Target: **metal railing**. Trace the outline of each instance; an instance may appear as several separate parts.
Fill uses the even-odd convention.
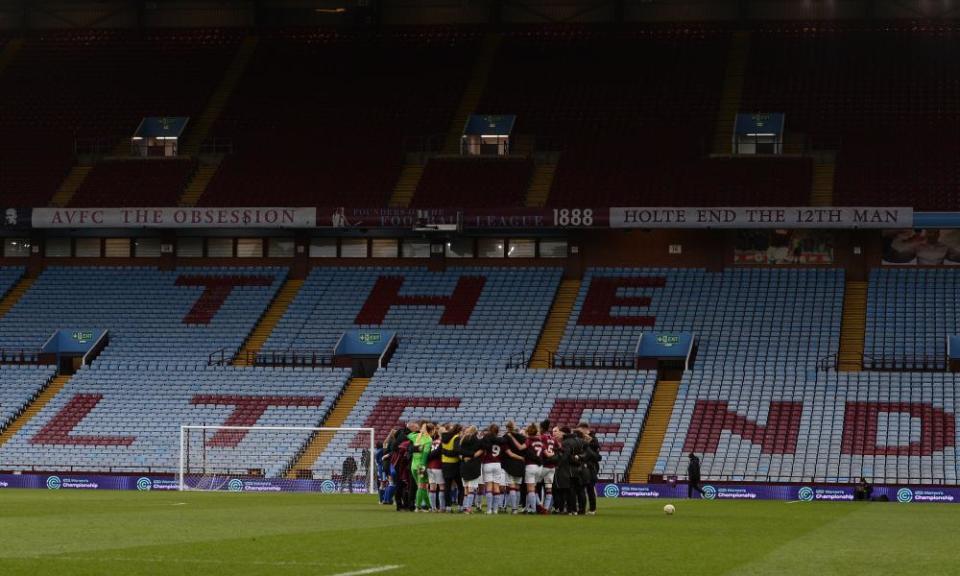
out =
[[[549,368],[566,369],[634,369],[636,366],[636,358],[633,356],[627,356],[620,354],[562,354],[553,353],[550,355]]]

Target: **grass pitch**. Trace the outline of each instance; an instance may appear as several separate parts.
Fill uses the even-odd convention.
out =
[[[283,494],[87,492],[24,490],[0,491],[0,573],[4,575],[55,574],[59,576],[96,574],[300,575],[499,575],[777,575],[886,574],[899,576],[960,574],[960,506],[911,504],[743,502],[676,501],[677,514],[666,518],[661,509],[668,501],[600,500],[600,515],[593,517],[466,516],[399,513],[375,503],[375,497]]]

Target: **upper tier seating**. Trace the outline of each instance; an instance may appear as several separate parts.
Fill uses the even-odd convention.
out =
[[[263,190],[282,190],[285,206],[385,206],[399,173],[406,141],[447,133],[476,55],[477,34],[453,29],[424,29],[386,33],[373,37],[327,30],[299,29],[264,34],[246,71],[212,135],[232,139],[235,153],[226,157],[200,202],[205,205],[275,205],[278,199]]]
[[[97,163],[72,198],[70,205],[77,207],[117,206],[130,207],[140,207],[175,206],[183,191],[197,167],[197,162],[189,159],[152,159],[150,160],[132,160],[106,161]]]
[[[837,160],[834,205],[867,206],[910,206],[917,210],[943,211],[960,209],[960,170],[956,161],[960,153],[960,133],[955,125],[945,123],[938,128],[910,127],[895,130],[882,129],[847,135]]]
[[[866,368],[905,369],[944,369],[946,365],[946,345],[948,336],[960,333],[960,307],[957,302],[960,291],[960,270],[948,269],[879,269],[871,271],[868,294],[864,362]]]
[[[72,165],[75,140],[97,139],[110,148],[131,135],[144,116],[198,116],[237,48],[241,32],[233,30],[184,29],[141,31],[87,29],[78,31],[44,31],[28,39],[0,78],[0,127],[4,134],[4,144],[0,149],[0,201],[3,205],[45,206]]]
[[[702,475],[705,480],[797,482],[853,482],[863,476],[878,483],[956,484],[958,480],[956,414],[960,393],[960,378],[945,374],[818,373],[815,377],[793,372],[712,372],[699,370],[685,373],[654,473],[686,477],[687,453],[693,451],[702,457]]]
[[[265,351],[296,350],[331,351],[345,329],[374,326],[398,331],[399,347],[389,366],[479,366],[502,369],[509,360],[531,356],[559,283],[561,272],[559,268],[485,268],[451,268],[442,273],[429,272],[421,268],[315,268],[264,346]]]
[[[178,371],[167,368],[152,371],[86,368],[79,371],[62,391],[0,449],[0,468],[7,470],[80,470],[85,471],[174,473],[178,470],[180,425],[297,426],[319,426],[346,382],[348,370],[276,370],[227,368]],[[205,450],[195,445],[187,465],[192,474],[215,471],[224,474],[246,473],[252,467],[260,468],[268,475],[275,475],[287,468],[311,435],[309,431],[276,433],[267,432],[217,436],[215,432],[207,433]],[[192,434],[190,442],[204,442],[203,434]]]
[[[548,203],[552,206],[784,206],[809,204],[813,164],[809,158],[775,158],[769,157],[696,159],[688,143],[676,142],[677,135],[663,135],[671,140],[653,140],[646,143],[585,141],[572,146],[561,155]]]
[[[109,331],[110,344],[96,362],[134,362],[142,359],[176,361],[205,365],[210,354],[223,347],[228,359],[238,350],[274,296],[286,275],[286,269],[266,268],[184,268],[174,271],[161,271],[151,268],[106,268],[51,267],[46,269],[10,312],[0,320],[0,349],[36,351],[59,328],[105,329]]]
[[[584,357],[607,356],[631,357],[642,331],[692,331],[698,338],[697,367],[739,366],[743,367],[784,366],[811,369],[821,360],[838,352],[844,283],[842,271],[837,269],[731,269],[716,273],[695,269],[655,269],[602,268],[588,270],[559,348],[559,355]]]
[[[458,372],[417,372],[385,370],[377,373],[344,423],[347,427],[374,427],[377,441],[386,437],[392,427],[422,418],[442,422],[459,422],[483,428],[493,422],[502,427],[507,420],[514,420],[519,427],[548,418],[556,425],[573,426],[586,419],[597,432],[602,446],[601,474],[607,477],[625,472],[637,441],[652,393],[656,372],[636,371],[491,371],[469,374]],[[324,477],[332,470],[338,470],[346,448],[357,445],[356,434],[343,432],[337,435],[313,468]]]
[[[952,51],[957,29],[957,23],[887,22],[881,24],[822,22],[764,24],[752,33],[741,106],[746,111],[782,112],[786,114],[788,131],[808,134],[816,145],[835,146],[846,133],[876,126],[896,126],[922,129],[954,122],[960,110],[960,63]]]
[[[533,161],[527,158],[478,158],[448,159],[431,159],[426,165],[412,202],[412,207],[419,208],[452,207],[462,208],[473,207],[519,207],[523,205],[533,172]]]
[[[0,365],[0,430],[4,429],[39,392],[55,374],[55,367],[51,366],[17,365]]]

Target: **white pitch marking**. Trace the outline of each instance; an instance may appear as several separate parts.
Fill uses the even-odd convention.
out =
[[[360,570],[340,573],[331,576],[361,576],[394,570],[400,568],[400,565],[387,565]]]
[[[803,502],[800,500],[795,500],[793,501],[788,501],[785,503],[790,504],[794,503]]]

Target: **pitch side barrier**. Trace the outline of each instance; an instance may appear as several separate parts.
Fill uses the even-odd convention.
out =
[[[56,490],[104,490],[175,491],[180,489],[175,475],[111,475],[75,473],[53,474],[0,474],[0,489],[21,488]],[[702,485],[704,500],[777,500],[793,502],[834,501],[853,501],[854,485],[809,483],[810,484],[708,483]],[[339,493],[348,491],[348,487],[339,484],[333,480],[268,479],[252,477],[237,476],[222,485],[221,492]],[[874,499],[885,497],[891,502],[906,503],[960,503],[960,486],[902,485],[876,485],[871,495]],[[601,483],[597,485],[597,494],[607,498],[686,499],[687,489],[686,482],[653,484]],[[365,480],[355,480],[354,493],[362,492]]]

